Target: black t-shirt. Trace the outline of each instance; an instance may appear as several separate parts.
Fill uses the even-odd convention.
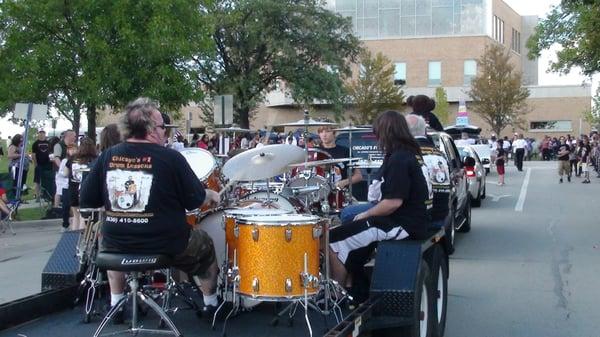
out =
[[[37,165],[40,166],[50,164],[49,155],[51,152],[50,145],[48,140],[36,140],[32,145],[32,152],[34,153]]]
[[[422,161],[421,157],[405,150],[399,150],[385,158],[381,169],[383,180],[381,187],[382,199],[403,199],[402,205],[389,216],[406,230],[412,238],[420,238],[425,236],[429,225],[429,220],[427,214],[427,203],[429,203],[429,190],[421,167]]]
[[[171,255],[179,254],[186,248],[189,237],[190,228],[186,221],[186,209],[190,210],[199,207],[205,199],[205,190],[180,152],[150,143],[133,143],[125,142],[112,147],[103,152],[89,174],[82,182],[80,203],[82,208],[104,206],[106,210],[106,218],[102,228],[104,249],[136,253],[159,253]]]
[[[505,161],[504,162],[504,157],[506,153],[506,151],[500,146],[498,146],[497,150],[497,154],[496,165],[503,166]]]
[[[580,147],[579,154],[578,154],[581,159],[582,164],[583,163],[587,163],[591,150],[591,146],[589,144],[587,145],[582,145],[584,146]]]
[[[558,153],[560,153],[564,151],[568,151],[567,152],[567,153],[561,156],[558,156],[558,160],[563,161],[568,161],[569,159],[569,154],[568,152],[571,151],[570,147],[569,145],[565,143],[566,144],[560,144],[558,148]]]
[[[330,154],[334,159],[347,158],[351,155],[350,154],[349,148],[343,146],[337,145],[335,147],[331,148],[327,148],[321,147],[320,149]],[[347,164],[348,163],[339,163],[335,165],[341,172],[341,179],[346,179],[348,176],[347,169],[348,171]]]

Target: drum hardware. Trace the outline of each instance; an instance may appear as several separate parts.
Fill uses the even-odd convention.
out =
[[[257,225],[256,224],[252,230],[252,237],[253,241],[258,242],[259,236],[259,230]],[[253,284],[253,289],[254,287],[254,282]]]
[[[243,152],[232,158],[223,165],[223,174],[231,181],[252,181],[268,179],[281,174],[287,171],[289,165],[303,161],[305,158],[305,154],[303,150],[296,146],[288,144],[281,144],[277,145],[268,145]]]

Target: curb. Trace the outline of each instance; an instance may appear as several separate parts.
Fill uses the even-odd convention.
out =
[[[62,219],[45,219],[41,220],[37,220],[19,221],[13,221],[11,224],[16,228],[24,227],[45,226],[51,226],[60,225],[62,221]]]

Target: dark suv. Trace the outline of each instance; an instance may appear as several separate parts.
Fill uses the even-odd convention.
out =
[[[454,252],[454,245],[455,231],[468,232],[471,226],[471,208],[470,199],[468,194],[466,173],[464,169],[464,164],[451,136],[443,132],[431,132],[427,135],[432,138],[437,148],[444,153],[448,161],[448,165],[451,179],[451,194],[449,200],[450,204],[449,206],[450,212],[444,225],[446,232],[446,247],[449,253]],[[383,156],[377,147],[376,139],[371,130],[357,131],[352,133],[352,147],[351,151],[352,157],[359,157],[366,160],[371,160],[371,163],[381,161]],[[366,201],[366,192],[368,187],[369,178],[359,184],[355,184],[353,188],[353,194],[356,199],[360,201]],[[348,147],[349,143],[349,135],[347,132],[339,133],[336,142],[337,144]],[[375,173],[376,169],[372,167],[363,169],[363,177],[368,177]]]

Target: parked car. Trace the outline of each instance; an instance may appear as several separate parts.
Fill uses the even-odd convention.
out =
[[[492,152],[491,147],[487,144],[476,144],[471,146],[473,149],[477,154],[478,155],[485,170],[486,175],[489,174],[491,166],[491,154],[492,156],[491,150]]]
[[[468,185],[468,189],[471,199],[471,205],[474,207],[480,207],[481,205],[482,199],[485,199],[486,193],[486,177],[485,170],[479,156],[472,146],[467,146],[463,147],[458,147],[458,149],[464,162]]]

